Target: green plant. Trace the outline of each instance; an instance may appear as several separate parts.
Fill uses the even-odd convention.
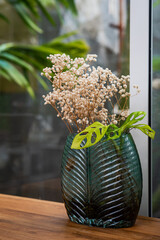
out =
[[[31,84],[33,78],[38,80],[41,85],[45,88],[47,88],[46,84],[43,80],[36,72],[41,70],[45,65],[46,60],[44,60],[51,52],[52,54],[59,53],[68,53],[74,58],[78,56],[85,56],[89,49],[86,43],[82,40],[77,40],[68,42],[64,42],[67,38],[76,33],[77,32],[72,32],[56,38],[49,42],[41,45],[20,44],[10,43],[0,44],[0,76],[9,81],[14,82],[24,89],[26,89],[31,96],[34,97],[34,91]],[[72,14],[78,14],[73,0],[50,1],[34,0],[24,0],[26,1],[18,0],[6,0],[16,11],[22,20],[25,24],[30,30],[35,32],[42,33],[42,29],[40,29],[35,20],[40,18],[39,7],[44,15],[54,27],[55,23],[51,16],[48,12],[46,8],[44,3],[53,3],[58,10],[60,5],[60,4],[69,9],[74,13]],[[1,20],[9,21],[5,15],[1,14],[0,15]]]
[[[160,70],[160,56],[153,56],[153,72],[159,72]]]
[[[44,68],[42,74],[52,82],[52,91],[45,96],[44,95],[45,104],[49,104],[58,112],[57,116],[63,120],[70,133],[74,132],[75,127],[78,133],[74,139],[71,148],[80,149],[89,147],[97,143],[105,136],[106,140],[113,140],[119,138],[123,133],[135,128],[140,130],[145,134],[153,139],[155,134],[155,131],[145,124],[136,124],[145,117],[146,113],[142,111],[134,112],[128,116],[128,110],[126,106],[126,102],[131,95],[127,89],[127,85],[130,81],[130,77],[123,75],[119,78],[112,73],[108,68],[104,69],[99,66],[96,68],[90,63],[97,60],[97,55],[93,54],[88,54],[86,58],[77,58],[73,60],[70,56],[65,55],[55,54],[48,57],[52,65],[53,66]],[[137,95],[140,91],[138,85],[133,86],[136,90]],[[114,108],[116,103],[119,107],[119,111],[116,113]],[[124,103],[121,109],[120,100],[124,98]]]
[[[119,138],[122,134],[123,133],[127,132],[133,128],[141,130],[142,132],[151,138],[154,139],[155,133],[155,131],[149,126],[145,124],[135,124],[138,122],[142,120],[146,115],[146,113],[142,111],[137,111],[139,112],[134,112],[130,114],[122,125],[123,126],[118,127],[114,124],[108,125],[106,126],[100,123],[101,122],[96,122],[91,125],[75,136],[71,148],[75,149],[79,149],[86,148],[92,146],[98,142],[105,136],[105,140],[103,141],[109,140],[113,140]],[[85,146],[81,147],[82,141],[83,143],[85,139],[86,140],[84,145]]]
[[[153,3],[153,7],[157,7],[160,3],[160,0],[155,0]]]
[[[60,11],[60,5],[62,5],[66,8],[69,8],[72,12],[72,13],[76,15],[77,14],[77,10],[75,5],[74,0],[28,0],[6,0],[7,3],[11,5],[20,17],[23,22],[25,23],[28,28],[36,32],[41,33],[44,31],[36,24],[35,20],[41,19],[39,9],[42,13],[48,20],[53,26],[55,26],[55,22],[51,16],[48,12],[46,8],[46,5],[51,5],[55,7],[56,8],[60,18],[61,20],[62,18]],[[5,21],[9,22],[8,18],[4,15],[5,14],[0,13],[0,18],[4,20]]]

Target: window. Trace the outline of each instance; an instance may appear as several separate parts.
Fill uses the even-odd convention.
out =
[[[42,96],[46,91],[38,85],[35,85],[36,99],[34,100],[25,92],[20,88],[1,78],[0,81],[0,142],[0,192],[3,193],[49,200],[62,201],[61,197],[60,176],[61,158],[66,137],[68,133],[62,121],[56,116],[56,112],[49,106],[44,106]],[[79,33],[70,37],[70,40],[84,38],[90,47],[90,53],[97,53],[99,57],[98,65],[109,68],[117,74],[129,74],[129,55],[130,1],[126,0],[98,0],[94,1],[90,0],[80,1],[76,1],[79,14],[78,17],[72,16],[70,12],[62,9],[64,21],[63,25],[59,22],[55,9],[51,8],[50,12],[57,20],[57,26],[53,29],[44,19],[39,23],[44,30],[44,34],[40,36],[34,35],[27,31],[15,13],[10,9],[8,5],[0,3],[3,11],[10,15],[12,24],[8,26],[10,31],[6,31],[6,24],[1,25],[1,43],[10,41],[19,42],[39,42],[43,43],[59,35],[76,29]]]

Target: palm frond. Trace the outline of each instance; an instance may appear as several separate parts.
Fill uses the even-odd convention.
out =
[[[33,68],[30,64],[18,57],[10,53],[5,52],[1,52],[3,53],[0,53],[0,58],[8,60],[16,64],[17,64],[22,67],[26,69],[31,72],[33,72]]]
[[[57,25],[55,23],[55,22],[49,13],[46,9],[45,6],[42,1],[38,0],[37,0],[37,4],[40,9],[44,15],[53,26]]]
[[[30,15],[27,12],[26,8],[23,4],[17,3],[18,4],[14,4],[14,7],[20,17],[26,25],[28,27],[32,30],[36,32],[41,33],[43,32],[41,28],[39,28],[37,24],[32,20]]]
[[[9,21],[7,17],[1,13],[0,14],[0,19],[4,20],[5,22],[9,23]]]
[[[65,42],[66,38],[76,33],[72,32],[61,36],[52,40],[48,43],[39,46],[35,45],[26,45],[10,43],[0,45],[0,75],[8,80],[12,81],[16,83],[20,86],[26,89],[33,98],[34,94],[31,85],[31,80],[29,76],[30,75],[35,79],[46,89],[48,85],[44,81],[39,75],[38,72],[42,70],[46,65],[46,61],[47,61],[46,57],[51,54],[64,53],[69,54],[72,58],[79,57],[84,57],[87,53],[89,49],[88,45],[82,40],[77,40],[70,42]],[[25,71],[25,76],[21,73]]]
[[[54,26],[55,26],[55,22],[53,18],[48,11],[45,5],[45,1],[41,0],[20,0],[16,1],[12,0],[6,0],[16,11],[18,15],[19,15],[21,19],[26,25],[29,29],[39,33],[41,33],[43,32],[41,28],[36,24],[35,20],[32,19],[36,18],[36,19],[40,18],[40,14],[38,10],[39,9],[40,9],[42,13],[50,23]],[[73,14],[75,15],[77,14],[77,10],[75,5],[74,0],[50,0],[49,2],[56,8],[58,15],[61,21],[63,20],[60,9],[61,5],[63,5],[63,7],[70,9]],[[0,18],[1,18],[6,21],[8,21],[8,19],[2,14],[0,14]]]
[[[69,6],[69,7],[75,16],[76,15],[78,14],[76,6],[74,0],[68,0]]]
[[[14,80],[18,85],[24,88],[29,92],[31,96],[34,96],[34,93],[31,87],[31,86],[28,81],[18,69],[13,65],[9,62],[5,60],[0,60],[0,64],[1,68],[8,76],[7,80],[10,79]],[[4,77],[4,74],[3,75]]]

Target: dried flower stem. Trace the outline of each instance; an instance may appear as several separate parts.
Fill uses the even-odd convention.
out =
[[[64,122],[70,133],[72,132],[72,129],[70,125],[69,126],[69,122],[67,126],[66,120],[65,122],[62,118],[62,117],[61,113],[60,113],[54,104],[51,104],[53,108],[57,111],[58,114],[61,118],[63,122]]]

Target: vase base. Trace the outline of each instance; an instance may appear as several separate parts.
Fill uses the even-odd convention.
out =
[[[72,222],[85,225],[96,227],[107,228],[126,228],[134,226],[135,222],[136,221],[127,221],[125,220],[115,221],[111,219],[107,220],[108,221],[104,221],[101,219],[92,219],[79,217],[78,219],[75,215],[71,216],[69,214],[69,218]]]

